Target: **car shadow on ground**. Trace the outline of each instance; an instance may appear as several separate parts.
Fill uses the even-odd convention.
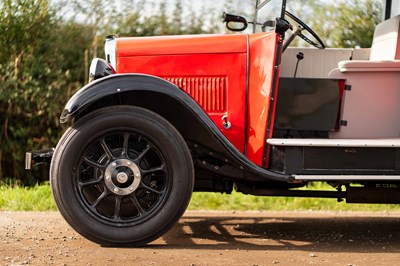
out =
[[[397,252],[400,248],[400,233],[398,229],[400,222],[400,217],[339,217],[317,218],[299,218],[277,217],[264,218],[228,217],[216,217],[186,216],[167,234],[162,237],[166,245],[150,245],[151,247],[160,249],[167,248],[185,249],[252,250],[306,250],[312,252],[324,251],[339,252],[354,252],[367,253],[372,252],[376,253]]]

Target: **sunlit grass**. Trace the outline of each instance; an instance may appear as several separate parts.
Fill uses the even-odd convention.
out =
[[[232,194],[226,194],[206,192],[194,192],[188,210],[239,210],[243,211],[248,210],[271,211],[346,211],[400,211],[400,205],[396,204],[347,204],[344,202],[339,202],[335,199],[303,198],[285,197],[272,197],[245,195],[238,192],[232,192]],[[47,183],[30,187],[25,187],[15,184],[4,184],[0,186],[0,211],[57,211],[51,194],[50,185]],[[330,187],[317,185],[312,187],[314,189],[327,189]]]
[[[272,197],[247,195],[233,191],[231,195],[227,194],[202,192],[194,193],[189,206],[190,210],[246,210],[279,211],[335,211],[393,211],[395,210],[400,211],[400,204],[346,204],[345,200],[340,202],[336,199],[312,198],[288,197]],[[301,190],[311,189],[312,190],[326,190],[334,191],[335,189],[328,185],[320,182],[311,184],[310,187],[305,187]]]
[[[4,184],[0,186],[0,211],[55,211],[56,207],[52,197],[50,188],[49,184],[37,185],[33,187],[25,187],[15,184]]]
[[[237,192],[233,192],[229,195],[225,194],[200,192],[201,193],[194,193],[193,195],[188,209],[193,210],[251,210],[274,211],[358,211],[400,211],[400,205],[394,204],[346,204],[345,201],[339,202],[335,199],[306,198],[282,197],[271,197],[247,195]]]

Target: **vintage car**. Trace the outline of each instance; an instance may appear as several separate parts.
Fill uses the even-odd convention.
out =
[[[351,203],[399,203],[400,159],[400,38],[399,32],[400,16],[395,16],[376,26],[372,47],[368,49],[326,49],[322,39],[302,21],[286,10],[286,0],[280,1],[279,8],[268,8],[273,1],[255,0],[255,18],[250,22],[239,16],[224,13],[224,20],[230,30],[242,31],[250,24],[256,32],[259,27],[262,32],[213,35],[142,37],[108,37],[105,44],[106,59],[94,59],[90,69],[92,81],[81,89],[69,100],[61,114],[61,122],[69,125],[54,151],[28,152],[26,158],[27,169],[36,163],[51,160],[50,178],[53,195],[59,210],[67,222],[84,237],[102,245],[143,245],[161,236],[176,223],[185,211],[193,191],[205,191],[229,193],[235,190],[248,194],[264,196],[286,196],[335,198]],[[305,187],[311,182],[327,182],[334,190],[318,191],[297,188]],[[296,36],[311,44],[315,48],[287,48]],[[273,20],[261,18],[262,10],[277,10]],[[293,32],[292,37],[285,38],[285,32]]]

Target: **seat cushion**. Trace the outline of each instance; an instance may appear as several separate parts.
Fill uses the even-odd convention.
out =
[[[338,63],[338,65],[340,72],[375,72],[400,71],[400,60],[375,61],[357,60],[349,60],[345,61],[342,61]]]
[[[400,33],[399,35],[400,27],[400,15],[398,15],[377,25],[375,29],[373,38],[373,42],[371,47],[370,60],[391,60],[400,59]]]

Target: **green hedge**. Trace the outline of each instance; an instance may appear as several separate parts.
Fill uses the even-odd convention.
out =
[[[64,19],[55,12],[59,8],[50,5],[50,0],[3,0],[0,4],[0,82],[1,86],[0,101],[0,181],[9,177],[16,178],[26,184],[32,184],[46,180],[48,176],[45,169],[37,168],[29,173],[24,170],[24,157],[26,151],[55,146],[63,131],[59,123],[59,117],[66,102],[72,94],[86,83],[90,58],[103,55],[103,36],[112,33],[123,35],[153,35],[213,32],[216,28],[204,26],[200,18],[206,18],[211,16],[206,9],[196,15],[192,12],[189,20],[184,23],[181,1],[177,0],[175,4],[174,17],[167,16],[167,6],[165,1],[146,7],[158,12],[151,16],[144,16],[140,9],[149,4],[144,1],[126,1],[126,9],[117,8],[119,4],[105,0],[97,1],[67,1],[68,8],[76,11],[84,20]],[[93,13],[98,21],[93,23]]]

